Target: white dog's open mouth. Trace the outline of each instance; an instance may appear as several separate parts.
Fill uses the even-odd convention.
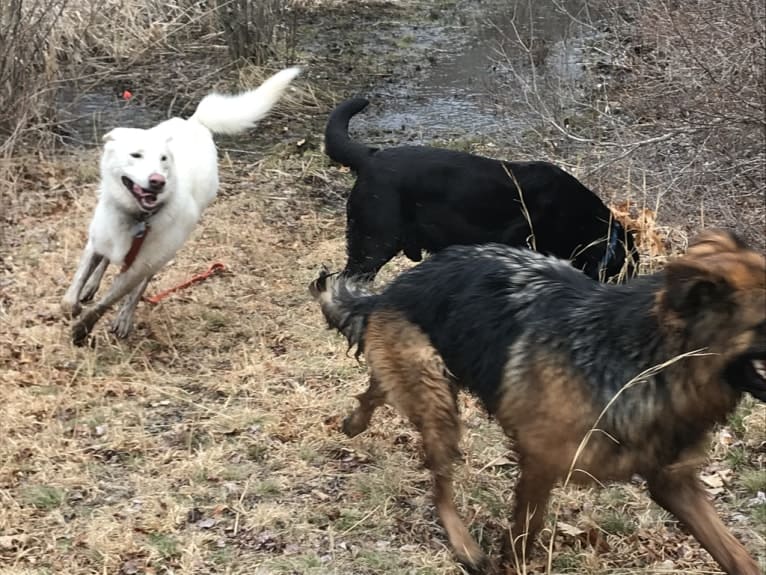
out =
[[[124,176],[122,178],[122,182],[134,197],[142,210],[146,212],[150,212],[156,209],[159,203],[157,196],[159,191],[154,191],[143,188],[128,178]]]

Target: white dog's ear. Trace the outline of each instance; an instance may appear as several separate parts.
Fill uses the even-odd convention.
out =
[[[104,143],[109,142],[115,140],[119,137],[120,132],[124,132],[125,128],[115,128],[103,135],[102,140]]]

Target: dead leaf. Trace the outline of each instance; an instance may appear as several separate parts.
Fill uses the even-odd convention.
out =
[[[716,472],[711,474],[701,473],[700,478],[704,484],[710,488],[714,489],[718,489],[724,487],[724,482],[720,474]]]
[[[216,522],[215,519],[211,518],[207,518],[201,520],[197,522],[196,526],[202,529],[209,529],[215,526]]]
[[[24,546],[27,542],[29,540],[29,536],[25,534],[18,534],[14,535],[6,535],[0,536],[0,550],[14,550]]]
[[[726,447],[730,446],[735,443],[736,439],[730,430],[725,428],[720,431],[718,436],[718,440],[721,445]]]
[[[121,569],[121,573],[125,575],[134,575],[140,572],[140,566],[137,560],[132,559],[127,561],[122,565]]]
[[[676,570],[676,567],[673,561],[669,559],[664,561],[653,566],[658,570],[663,571],[667,571],[672,572]]]
[[[561,533],[568,536],[577,538],[585,533],[585,531],[573,525],[560,521],[557,524],[557,530]]]

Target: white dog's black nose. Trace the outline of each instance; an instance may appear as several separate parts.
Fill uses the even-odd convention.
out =
[[[149,177],[149,188],[153,191],[159,192],[164,188],[166,181],[164,176],[158,174],[154,174]]]

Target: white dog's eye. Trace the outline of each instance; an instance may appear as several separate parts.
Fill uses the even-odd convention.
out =
[[[167,156],[166,155],[162,155],[161,157],[161,161],[163,161],[163,162],[167,160]]]
[[[131,157],[139,159],[142,158],[142,154],[139,152],[135,152],[130,154]]]

